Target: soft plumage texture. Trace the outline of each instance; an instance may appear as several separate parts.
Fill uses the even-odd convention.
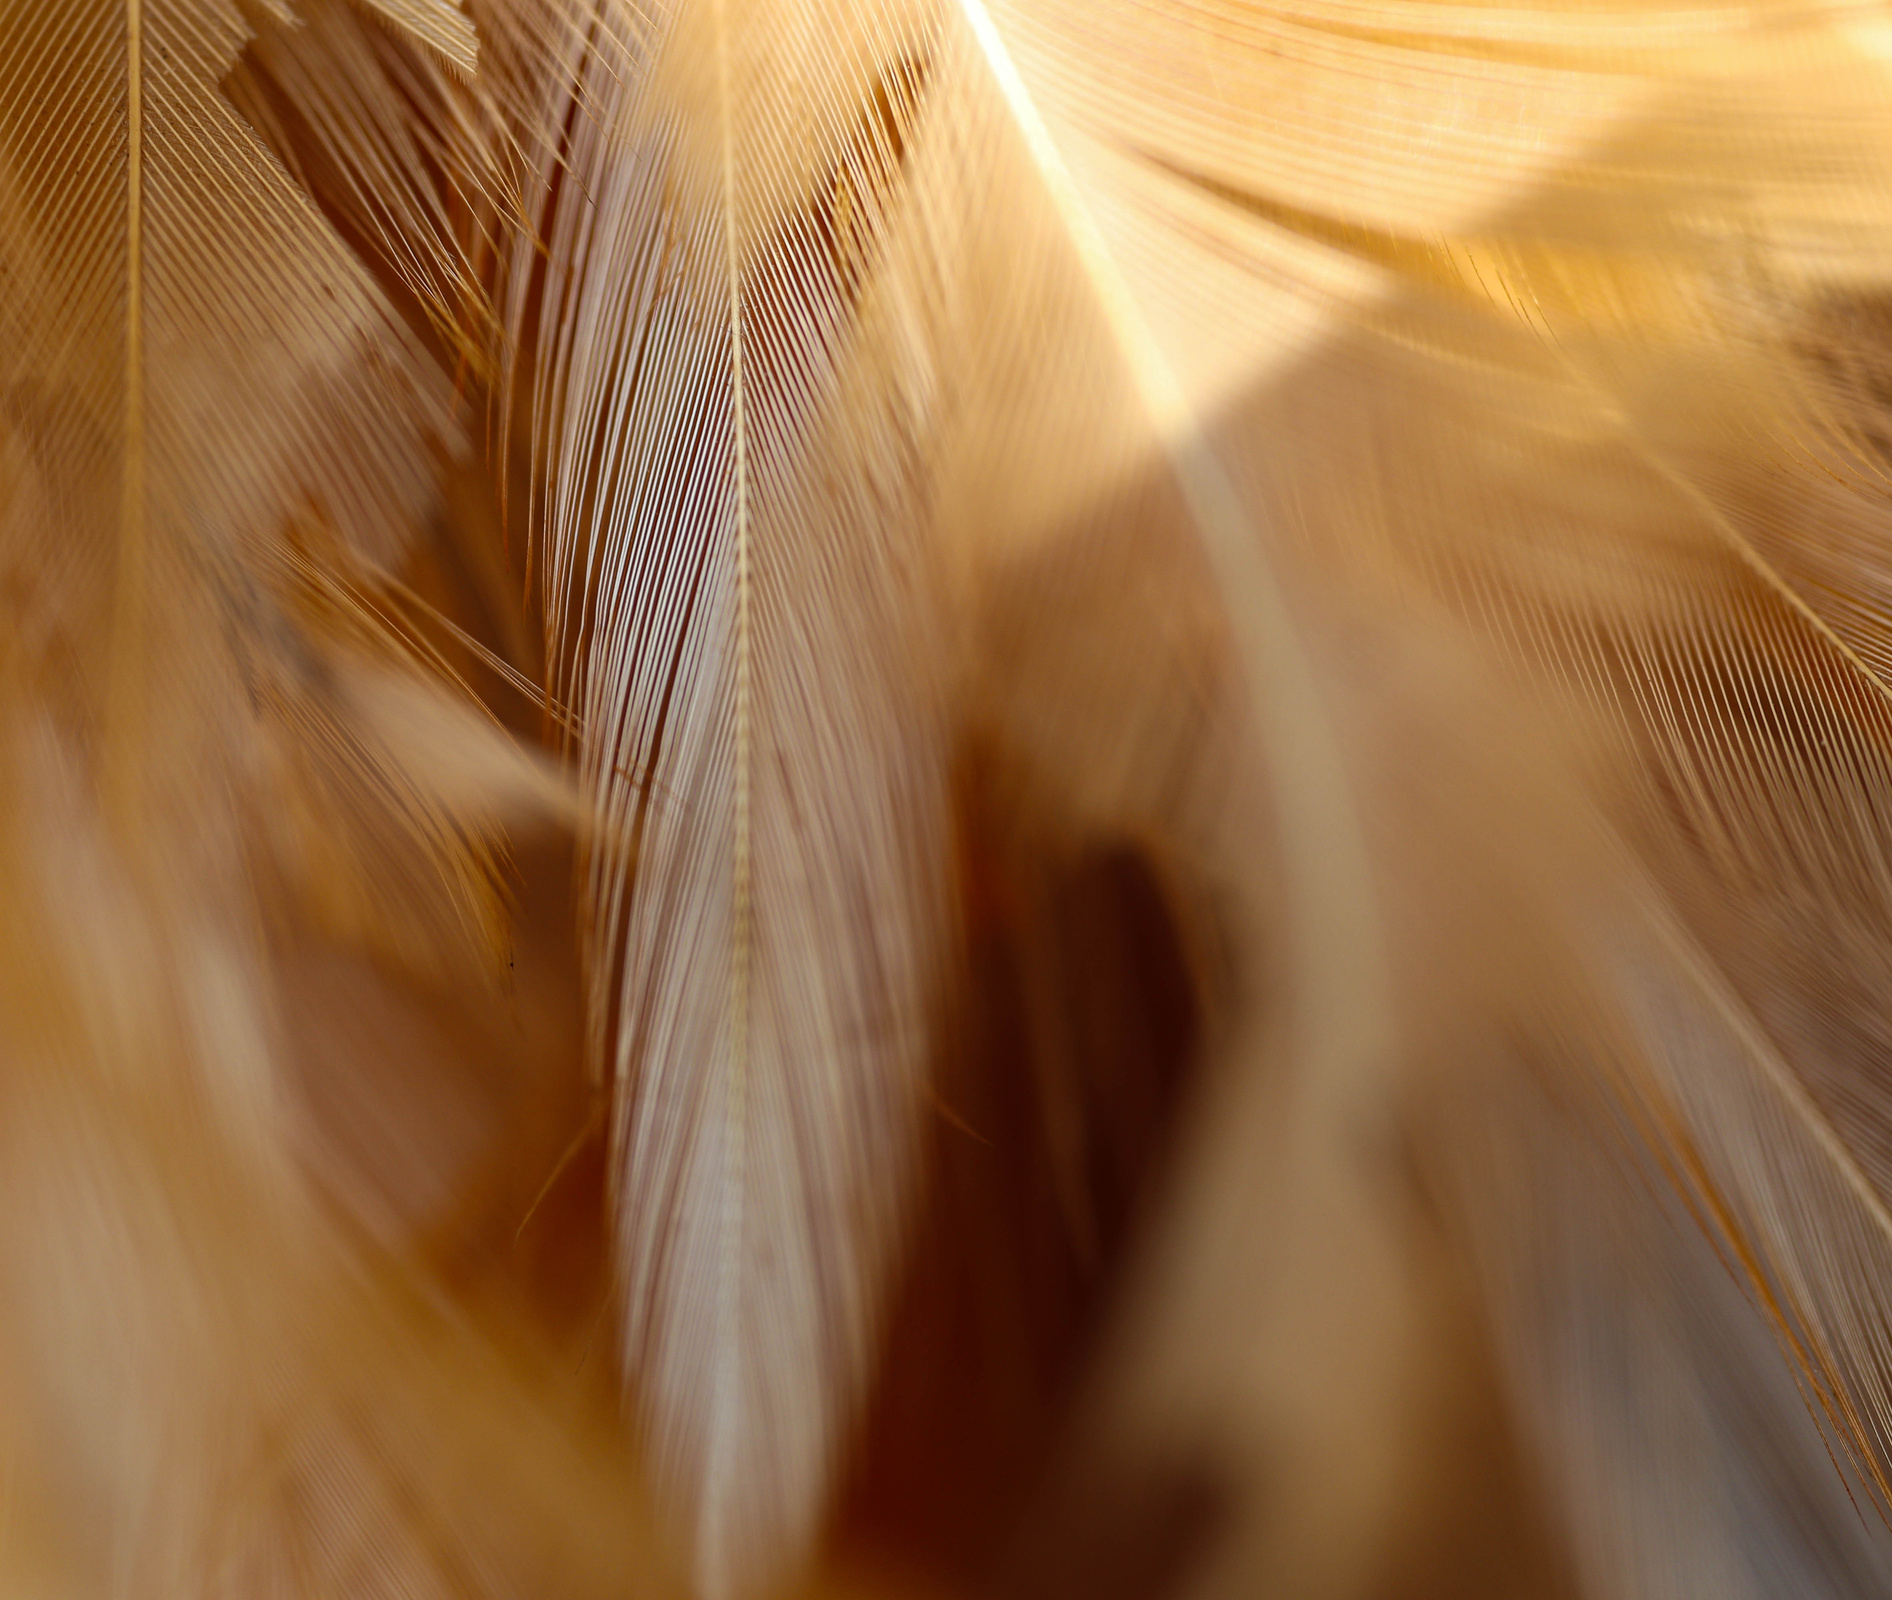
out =
[[[461,80],[474,71],[474,38],[463,15],[442,7],[444,26],[465,33],[450,54],[413,50],[378,17],[344,0],[318,0],[285,18],[266,20],[225,82],[233,102],[305,188],[323,196],[346,226],[353,243],[393,274],[442,332],[463,331],[459,349],[471,356],[481,351],[477,327],[459,328],[480,309],[469,297],[468,241],[460,237],[476,202],[501,186],[483,98],[468,93]],[[459,191],[439,180],[449,170],[460,179]]]
[[[1392,5],[1356,0],[474,0],[22,0],[0,5],[0,1124],[6,1480],[37,1526],[0,1581],[54,1593],[667,1592],[673,1556],[709,1600],[779,1589],[852,1539],[973,1590],[1392,1595],[1424,1525],[1503,1462],[1536,1487],[1479,1530],[1527,1551],[1486,1593],[1859,1595],[1884,1587],[1892,1459],[1885,1043],[1888,1033],[1887,263],[1892,261],[1892,34],[1864,5]],[[627,1447],[650,1472],[665,1549],[646,1539]],[[933,1326],[977,1329],[978,1360],[926,1352]],[[1461,1462],[1451,1412],[1501,1411]],[[1032,1506],[1009,1534],[972,1477]],[[883,1468],[929,1515],[875,1498]]]
[[[7,1552],[6,1586],[54,1593],[465,1592],[468,1569],[547,1592],[609,1584],[637,1542],[624,1466],[555,1421],[537,1361],[432,1305],[411,1269],[416,1215],[395,1232],[398,1252],[371,1247],[315,1180],[295,1103],[293,1010],[302,964],[325,957],[348,968],[341,1005],[363,1021],[399,1017],[430,982],[482,986],[504,923],[495,875],[498,819],[544,808],[544,776],[417,664],[370,606],[372,587],[432,514],[441,453],[461,449],[446,380],[364,269],[219,94],[248,30],[231,5],[15,5],[0,14],[0,552],[9,600],[0,660],[0,852],[5,861],[4,1315],[6,1477],[32,1540]],[[417,1166],[447,1156],[423,1121],[403,1155]],[[344,1070],[388,1079],[385,1036]]]
[[[1324,197],[1234,190],[1158,201],[1217,253],[1167,245],[1148,256],[1225,310],[1199,368],[1214,385],[1244,323],[1271,342],[1298,295],[1312,316],[1331,301],[1315,271],[1295,271],[1287,295],[1238,294],[1242,274],[1290,235],[1385,273],[1363,325],[1217,408],[1214,434],[1275,511],[1278,558],[1333,605],[1466,652],[1579,747],[1467,698],[1413,768],[1439,767],[1495,820],[1521,804],[1486,768],[1555,762],[1573,792],[1524,807],[1552,818],[1506,866],[1567,856],[1630,890],[1605,908],[1558,880],[1482,934],[1457,880],[1437,884],[1421,931],[1380,937],[1395,971],[1446,951],[1505,976],[1506,1004],[1560,1010],[1559,990],[1589,995],[1557,1060],[1564,1101],[1598,1092],[1665,1163],[1746,1271],[1867,1484],[1879,1474],[1876,1261],[1885,1236],[1870,1178],[1866,1037],[1834,1038],[1864,1008],[1818,1001],[1879,957],[1834,917],[1877,877],[1876,708],[1857,605],[1802,575],[1848,513],[1831,422],[1849,409],[1795,348],[1837,298],[1871,292],[1878,267],[1884,88],[1877,62],[1822,18],[1778,13],[1655,56],[1581,18],[1568,56],[1523,51],[1515,82],[1556,64],[1572,86],[1516,103],[1537,142],[1564,134],[1570,111],[1616,94],[1617,115],[1525,190],[1414,219],[1433,142],[1411,129],[1375,161],[1368,189],[1331,163]],[[1600,1427],[1615,1381],[1577,1358],[1586,1405],[1551,1431],[1550,1450],[1583,1456],[1612,1532],[1585,1531],[1600,1586],[1627,1591],[1771,1592],[1809,1560],[1837,1593],[1870,1591],[1874,1565],[1837,1552],[1851,1535],[1818,1534],[1740,1514],[1675,1555],[1686,1515],[1631,1534],[1642,1508],[1601,1491],[1682,1445]],[[1239,1328],[1259,1314],[1207,1262],[1191,1277],[1188,1240],[1212,1229],[1212,1186],[1171,1243],[1179,1304],[1158,1348],[1172,1368],[1202,1365],[1210,1306]],[[1544,1320],[1525,1251],[1560,1248],[1526,1232],[1508,1266],[1485,1280],[1498,1325],[1531,1328],[1531,1362],[1569,1361],[1586,1336]],[[1758,1429],[1727,1448],[1731,1480],[1801,1474],[1846,1528],[1845,1497],[1807,1446]],[[1448,836],[1436,822],[1375,852],[1383,916],[1409,863],[1440,852]],[[1546,968],[1510,970],[1517,920],[1548,906],[1569,941]],[[1454,1052],[1477,1059],[1476,1014],[1462,990],[1428,976],[1416,990],[1465,1032]],[[1264,1135],[1256,1119],[1221,1135],[1226,1207]],[[1571,1319],[1663,1297],[1598,1284],[1560,1300]],[[1611,1328],[1588,1360],[1628,1347],[1654,1361],[1666,1338]],[[1577,845],[1597,821],[1618,830],[1647,865]],[[1507,41],[1454,44],[1502,86]],[[1510,1165],[1465,1204],[1530,1193],[1530,1180]],[[1394,729],[1427,716],[1388,687],[1373,690]],[[1188,1380],[1206,1396],[1252,1359],[1233,1355]],[[1426,1056],[1410,1014],[1399,1028],[1407,1081]],[[1282,1203],[1330,1220],[1343,1214],[1319,1188]],[[1688,1346],[1708,1371],[1727,1332],[1700,1329]],[[1369,809],[1392,805],[1355,756],[1355,788]],[[1373,716],[1355,738],[1364,752],[1390,743],[1389,724]],[[1249,1201],[1241,1228],[1269,1237],[1271,1212]],[[1462,715],[1501,755],[1469,757]],[[1309,1420],[1331,1436],[1334,1407],[1323,1399]],[[1465,859],[1489,871],[1495,836]],[[1700,1468],[1687,1492],[1723,1493]]]
[[[869,1359],[882,1283],[900,1222],[948,926],[942,881],[947,824],[933,553],[916,537],[915,426],[906,395],[864,375],[849,312],[865,278],[906,110],[900,21],[861,13],[858,41],[839,41],[801,7],[684,9],[622,56],[595,49],[585,67],[596,120],[579,110],[549,235],[535,394],[546,469],[549,652],[587,732],[580,768],[613,835],[593,856],[593,1001],[610,1024],[625,1350],[653,1462],[694,1521],[699,1576],[713,1593],[754,1583],[754,1562],[804,1548]]]

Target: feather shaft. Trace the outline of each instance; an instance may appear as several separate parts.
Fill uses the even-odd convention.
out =
[[[109,747],[117,751],[116,773],[121,784],[134,777],[145,714],[141,689],[144,679],[146,589],[149,579],[146,464],[146,404],[144,354],[144,81],[143,0],[126,0],[126,174],[125,178],[126,282],[124,343],[123,446],[112,675],[108,690],[114,713]]]
[[[734,496],[734,748],[730,934],[730,1062],[725,1091],[730,1156],[724,1191],[717,1308],[717,1343],[734,1350],[743,1336],[738,1309],[743,1263],[744,1218],[747,1206],[750,1093],[751,966],[754,940],[752,896],[752,705],[753,643],[748,415],[738,222],[734,105],[729,62],[729,23],[725,0],[715,0],[714,19],[721,164],[724,261],[727,274],[732,464]],[[737,1468],[738,1370],[734,1360],[723,1360],[716,1367],[697,1562],[709,1593],[719,1596],[730,1588],[728,1547],[733,1537],[728,1505]]]

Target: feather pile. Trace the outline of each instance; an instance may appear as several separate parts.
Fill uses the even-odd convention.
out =
[[[1445,0],[0,0],[0,1598],[913,1595],[1852,1597],[1892,1587],[1892,11],[1863,1]]]

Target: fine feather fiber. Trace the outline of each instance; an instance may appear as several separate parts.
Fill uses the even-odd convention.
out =
[[[1151,0],[0,0],[0,1596],[1014,1595],[1408,1597],[1875,1596],[1892,1572],[1892,18],[1878,4]]]

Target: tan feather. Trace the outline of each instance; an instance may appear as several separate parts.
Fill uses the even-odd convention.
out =
[[[356,957],[358,1005],[432,978],[482,985],[502,926],[493,835],[505,809],[543,811],[552,784],[416,663],[364,599],[437,504],[439,455],[456,446],[448,383],[373,280],[218,91],[249,33],[232,5],[133,1],[0,9],[0,564],[10,609],[0,653],[0,858],[5,860],[4,1114],[6,1223],[0,1230],[8,1479],[42,1518],[30,1581],[56,1593],[465,1592],[473,1570],[544,1592],[617,1584],[627,1560],[660,1580],[625,1510],[636,1494],[622,1461],[552,1421],[545,1375],[427,1307],[412,1267],[364,1243],[315,1182],[293,1089],[292,950],[314,946]],[[409,17],[451,37],[451,8],[414,7]]]

